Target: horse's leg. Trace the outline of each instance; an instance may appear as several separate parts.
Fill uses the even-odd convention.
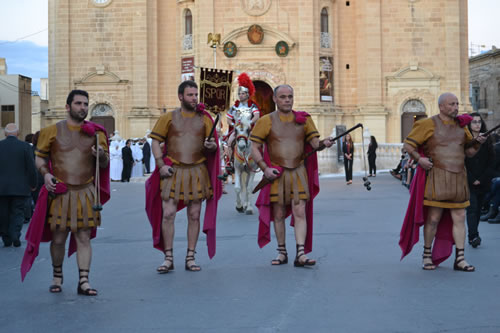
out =
[[[253,213],[253,204],[251,199],[253,187],[254,178],[255,174],[254,172],[249,172],[247,178],[246,196],[246,200],[247,204],[245,213],[248,215],[252,215]]]
[[[241,199],[241,165],[238,160],[237,162],[236,159],[234,164],[235,168],[235,172],[234,175],[236,176],[235,179],[235,187],[234,185],[236,196],[236,210],[239,212],[243,212],[244,210],[242,206]]]

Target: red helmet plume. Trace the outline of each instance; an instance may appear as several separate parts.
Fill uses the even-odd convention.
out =
[[[255,88],[253,83],[249,76],[245,73],[241,73],[238,77],[238,82],[240,87],[244,87],[248,89],[249,96],[251,96],[254,94],[255,90]]]

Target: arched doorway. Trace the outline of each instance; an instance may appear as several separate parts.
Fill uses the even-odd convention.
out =
[[[414,122],[420,119],[427,117],[425,105],[420,101],[416,99],[411,99],[406,102],[403,106],[402,110],[401,123],[401,142],[403,142],[406,138],[410,132],[413,126]]]
[[[255,94],[251,98],[259,107],[261,111],[261,116],[269,113],[275,111],[275,104],[273,100],[273,90],[266,82],[257,80],[253,82],[256,90]]]
[[[113,134],[115,130],[115,120],[113,116],[113,111],[111,107],[107,104],[102,103],[94,106],[94,108],[92,109],[90,121],[94,122],[104,127],[109,135]]]

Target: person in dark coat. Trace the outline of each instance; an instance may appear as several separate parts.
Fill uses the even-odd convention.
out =
[[[126,142],[126,146],[122,148],[122,153],[123,167],[121,181],[124,182],[129,182],[131,176],[132,168],[135,162],[133,157],[131,147],[130,149],[131,144],[131,140],[129,138]]]
[[[367,156],[368,154],[369,169],[369,173],[368,177],[375,177],[376,175],[376,161],[375,163],[376,157],[376,151],[378,147],[377,141],[376,140],[374,136],[371,136]]]
[[[147,175],[148,174],[150,173],[150,169],[151,151],[151,147],[147,140],[144,140],[144,144],[142,149],[143,151],[143,162],[145,166],[146,170]]]
[[[342,144],[342,149],[344,156],[344,165],[345,169],[346,181],[347,185],[353,184],[352,183],[353,159],[354,153],[354,145],[351,137],[350,134],[346,134]]]
[[[27,143],[17,139],[19,130],[15,124],[11,123],[6,125],[5,130],[6,139],[0,141],[0,183],[0,232],[5,248],[13,245],[18,248],[21,244],[20,237],[23,223],[25,218],[25,204],[31,194],[31,192],[36,186],[36,169],[34,160],[32,147]]]
[[[465,158],[465,164],[467,171],[467,176],[470,192],[470,205],[467,209],[468,240],[470,245],[475,248],[481,244],[481,238],[479,235],[478,229],[480,218],[480,211],[486,194],[489,190],[494,170],[493,169],[495,157],[494,148],[490,138],[480,148],[477,154],[472,157]],[[468,126],[470,131],[474,138],[487,131],[486,125],[479,113],[472,113],[473,120]]]

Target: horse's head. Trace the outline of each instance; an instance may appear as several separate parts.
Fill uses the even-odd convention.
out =
[[[247,118],[239,118],[235,126],[235,134],[237,145],[239,149],[243,150],[248,147],[249,143],[249,139],[251,128],[251,120]]]

